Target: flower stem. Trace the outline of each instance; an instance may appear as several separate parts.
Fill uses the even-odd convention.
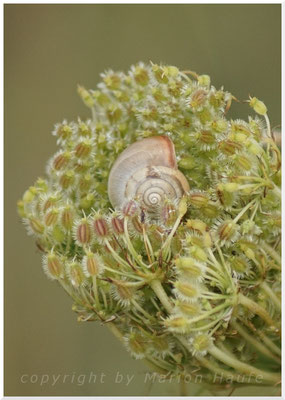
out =
[[[240,361],[225,353],[218,348],[214,345],[212,345],[209,350],[209,353],[214,357],[225,364],[233,368],[241,373],[250,374],[256,377],[262,378],[264,380],[269,382],[276,383],[280,381],[280,374],[276,373],[267,372]]]
[[[160,281],[158,280],[154,280],[150,282],[150,285],[153,290],[169,314],[170,313],[171,313],[173,309],[173,307],[170,302],[168,297]]]
[[[241,293],[239,293],[238,296],[239,303],[246,307],[247,308],[255,314],[259,316],[270,326],[275,326],[274,322],[266,310],[258,304],[252,300],[248,298]]]
[[[265,250],[274,260],[278,262],[278,264],[281,264],[281,256],[270,246],[265,242],[263,241],[261,244],[262,246]]]
[[[254,198],[251,202],[246,205],[241,211],[234,219],[233,222],[235,223],[239,222],[238,221],[242,216],[254,203],[255,201],[256,203],[256,199]]]
[[[236,322],[232,321],[231,324],[247,342],[252,344],[257,350],[266,356],[277,361],[280,365],[280,360],[276,355],[272,354],[270,350],[269,350],[260,342],[254,338],[254,336],[249,335],[246,331],[241,325]]]
[[[93,276],[92,279],[93,288],[93,292],[96,304],[98,308],[100,308],[100,304],[99,297],[98,293],[97,280],[96,276]]]
[[[225,382],[228,378],[230,381],[242,382],[243,378],[246,379],[246,382],[256,384],[256,380],[255,379],[252,375],[248,376],[246,375],[243,377],[239,374],[226,370],[222,368],[213,361],[208,360],[206,357],[196,356],[201,365],[211,371],[214,375],[212,383],[220,382],[221,380],[225,380]]]
[[[259,286],[261,286],[273,302],[277,307],[280,312],[281,310],[281,303],[277,296],[275,294],[272,290],[267,284],[268,283],[264,282]]]

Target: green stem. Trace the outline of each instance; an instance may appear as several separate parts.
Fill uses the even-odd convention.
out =
[[[236,322],[232,321],[231,324],[247,342],[252,344],[259,352],[272,359],[273,359],[279,363],[281,362],[279,358],[275,355],[270,352],[263,344],[254,338],[254,336],[248,334],[245,329]]]
[[[268,295],[273,302],[277,307],[280,312],[281,310],[281,303],[277,296],[275,294],[272,290],[267,284],[268,283],[264,282],[260,285]]]
[[[158,280],[154,280],[150,282],[150,285],[152,289],[155,293],[169,314],[170,313],[171,313],[173,309],[173,307],[170,302],[168,297],[160,281]]]
[[[252,300],[248,298],[241,293],[239,293],[238,296],[239,303],[246,307],[247,308],[255,314],[259,316],[270,326],[275,326],[274,322],[266,310],[262,307]]]
[[[270,256],[279,264],[281,264],[281,256],[270,246],[266,243],[267,242],[262,241],[261,245]]]
[[[92,278],[93,290],[95,301],[98,308],[98,309],[100,308],[100,304],[99,297],[98,293],[97,280],[96,276],[93,276]]]
[[[168,254],[170,250],[170,247],[172,239],[178,227],[183,216],[184,215],[179,215],[169,235],[164,243],[162,247],[162,254],[164,259],[167,258]]]
[[[257,330],[257,333],[259,336],[270,349],[276,354],[280,357],[281,357],[281,349],[270,339],[261,331]]]
[[[142,261],[142,257],[137,253],[132,244],[129,236],[128,227],[128,219],[129,218],[125,217],[124,222],[124,231],[126,242],[126,244],[130,253],[131,253],[134,258],[142,268],[146,268],[147,270],[147,265]]]
[[[117,339],[119,339],[121,343],[125,344],[124,340],[123,335],[121,332],[113,322],[109,322],[104,325],[107,326]]]
[[[235,223],[239,222],[238,221],[242,216],[252,205],[252,203],[253,205],[255,201],[256,203],[256,199],[254,198],[251,202],[246,205],[248,206],[245,206],[239,214],[234,218],[233,222]]]
[[[241,374],[237,374],[233,372],[231,372],[220,367],[213,361],[211,361],[204,357],[198,356],[196,356],[201,365],[211,371],[214,375],[212,383],[215,383],[223,381],[227,381],[227,379],[231,381],[241,382],[243,377]],[[244,378],[245,378],[247,383],[251,383],[256,384],[256,380],[252,375],[250,376],[246,376],[245,374]]]
[[[268,138],[272,139],[272,135],[271,130],[270,122],[269,118],[267,114],[265,114],[264,117],[266,122],[267,128],[267,134]]]
[[[209,350],[209,353],[214,357],[225,364],[229,366],[242,373],[250,374],[256,377],[262,378],[264,380],[269,382],[276,383],[280,381],[280,373],[272,373],[264,371],[242,362],[225,353],[218,348],[214,345],[212,345]]]
[[[129,264],[116,253],[113,248],[110,244],[108,240],[109,239],[105,239],[105,243],[107,247],[111,253],[114,259],[120,264],[124,266],[128,269],[130,269],[130,268]]]
[[[229,300],[215,307],[209,311],[207,312],[205,312],[197,317],[190,319],[189,320],[189,324],[195,323],[206,318],[215,313],[222,310],[232,304]]]
[[[137,300],[132,299],[132,301],[131,301],[135,308],[143,314],[148,320],[153,321],[156,319],[152,316],[141,307],[136,301]]]

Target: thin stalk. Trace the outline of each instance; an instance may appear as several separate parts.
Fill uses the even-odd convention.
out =
[[[262,246],[269,255],[276,261],[277,261],[278,264],[281,264],[281,256],[270,246],[265,242],[263,240],[261,244]]]
[[[132,244],[129,236],[128,227],[128,219],[129,218],[125,217],[124,222],[124,230],[126,242],[129,252],[131,253],[134,258],[138,263],[140,265],[144,268],[147,268],[147,265],[142,261],[142,257],[137,253]]]
[[[259,206],[259,203],[257,202],[250,218],[250,219],[252,222],[254,218]]]
[[[255,201],[256,203],[256,199],[254,198],[251,202],[246,205],[238,215],[234,218],[233,222],[235,223],[239,222],[238,221],[243,215],[252,205],[252,203],[253,205]]]
[[[115,336],[117,338],[121,341],[121,343],[125,344],[124,338],[122,333],[121,332],[113,322],[109,322],[105,324]]]
[[[248,298],[241,293],[239,293],[238,296],[239,303],[246,307],[247,308],[255,314],[259,316],[270,326],[275,326],[275,324],[268,312],[262,307],[258,304],[252,300]]]
[[[168,297],[160,281],[158,280],[154,280],[150,282],[150,285],[152,289],[155,293],[169,314],[170,313],[171,313],[173,309],[173,306],[172,306]]]
[[[231,305],[231,301],[228,300],[223,303],[204,313],[194,318],[188,320],[189,324],[195,323],[206,318],[215,313],[222,310],[230,305]]]
[[[171,231],[169,235],[164,243],[162,247],[162,254],[165,259],[168,254],[170,248],[171,242],[171,241],[180,223],[183,216],[184,215],[179,215],[174,225],[173,226]]]
[[[233,287],[233,283],[231,273],[228,268],[226,263],[222,252],[218,244],[216,244],[216,248],[219,254],[222,264],[223,267],[227,275],[228,275],[230,286]]]
[[[221,348],[219,349],[221,350],[225,353],[233,357],[234,358],[238,358],[232,353],[231,352],[220,340],[217,344],[217,347]]]
[[[213,361],[211,361],[204,357],[198,356],[196,356],[201,365],[211,371],[214,375],[212,383],[215,383],[216,381],[220,382],[222,380],[226,382],[228,378],[231,381],[242,382],[242,379],[245,378],[247,383],[251,383],[256,384],[256,380],[252,375],[248,376],[235,373],[224,369],[220,367]]]
[[[255,339],[255,337],[247,333],[245,329],[236,322],[232,321],[231,324],[247,342],[252,344],[259,352],[270,358],[275,360],[276,361],[280,364],[281,362],[279,358],[275,355],[271,353],[272,352],[260,342],[259,341]]]
[[[149,239],[145,229],[145,225],[143,225],[142,230],[143,228],[143,233],[144,243],[147,254],[149,261],[150,264],[152,264],[154,260],[154,255],[153,251],[152,246]]]
[[[109,239],[105,239],[105,243],[107,247],[111,253],[114,259],[120,264],[124,266],[128,269],[130,269],[130,268],[129,264],[116,253],[113,248],[110,244],[108,240]]]
[[[276,354],[280,357],[281,357],[281,349],[270,339],[261,331],[257,330],[257,333],[259,336],[270,349]]]
[[[274,383],[278,383],[280,380],[280,373],[275,373],[267,372],[262,370],[240,361],[225,353],[218,348],[214,345],[212,345],[209,350],[209,353],[214,357],[225,364],[229,366],[242,373],[254,375],[255,377],[259,377],[266,381]]]
[[[106,296],[103,290],[101,289],[103,288],[100,288],[100,292],[103,299],[105,309],[108,309],[108,306]]]
[[[94,276],[92,278],[92,285],[93,291],[95,302],[99,310],[100,307],[100,304],[98,292],[97,282],[97,278],[98,277]]]
[[[280,357],[281,355],[281,349],[270,339],[266,336],[266,334],[258,329],[256,329],[254,325],[248,321],[246,320],[240,319],[242,323],[248,327],[254,334],[255,335],[257,334],[271,350]]]
[[[268,138],[272,139],[271,127],[269,118],[267,114],[265,114],[264,117],[266,122],[267,128],[267,134]]]
[[[137,300],[132,299],[132,301],[131,301],[135,308],[139,311],[149,320],[153,321],[156,319],[152,316],[141,307],[136,301]]]
[[[115,270],[109,267],[105,266],[104,265],[104,269],[115,274],[121,275],[125,277],[127,277],[133,279],[137,279],[139,282],[143,279],[139,277],[138,276],[123,272],[119,271],[120,270]]]
[[[201,331],[208,330],[212,327],[219,324],[218,323],[215,319],[215,321],[212,321],[206,325],[202,326],[200,326],[197,328],[189,328],[189,331],[194,332],[198,331],[197,332]],[[212,334],[213,333],[209,333],[210,337]],[[219,322],[223,322],[225,321],[221,321]]]
[[[275,294],[272,290],[267,284],[268,283],[264,282],[260,285],[268,295],[273,302],[277,307],[280,312],[281,310],[281,303],[277,296]]]

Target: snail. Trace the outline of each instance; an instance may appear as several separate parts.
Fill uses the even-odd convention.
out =
[[[154,136],[143,139],[132,144],[121,153],[115,162],[110,172],[108,183],[108,193],[111,204],[115,208],[121,209],[127,201],[134,199],[140,201],[143,208],[150,213],[155,213],[165,197],[172,200],[179,199],[189,191],[189,185],[184,175],[178,170],[174,145],[172,141],[166,136]]]

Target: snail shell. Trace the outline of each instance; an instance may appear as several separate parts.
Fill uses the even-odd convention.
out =
[[[153,213],[166,197],[173,200],[182,198],[184,193],[189,191],[189,185],[184,175],[178,170],[177,165],[174,144],[167,136],[155,136],[135,142],[121,153],[115,162],[110,173],[108,183],[108,193],[111,204],[115,208],[122,208],[126,201],[133,199],[138,199],[146,210]]]

